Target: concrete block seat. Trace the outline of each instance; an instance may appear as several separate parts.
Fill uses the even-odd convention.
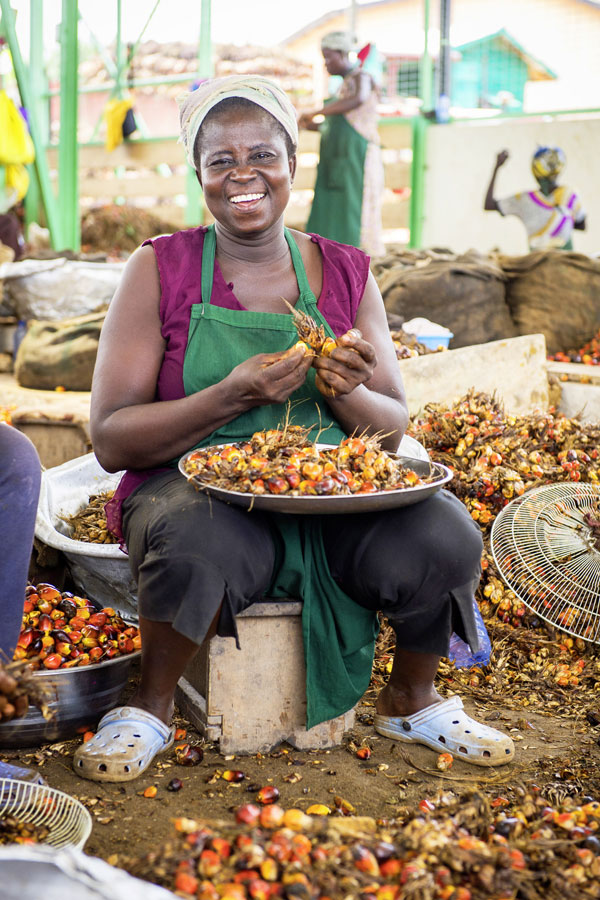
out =
[[[354,726],[355,710],[306,730],[306,713],[305,668],[302,631],[302,603],[294,600],[271,600],[265,598],[240,614],[237,619],[241,650],[237,649],[233,640],[214,636],[207,646],[203,646],[186,670],[178,685],[176,701],[182,713],[208,738],[219,742],[223,754],[251,754],[268,751],[284,740],[297,749],[321,749],[340,745],[345,732]],[[405,437],[398,450],[408,456],[427,459],[427,452],[414,438]]]

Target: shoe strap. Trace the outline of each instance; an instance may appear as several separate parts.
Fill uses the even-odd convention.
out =
[[[424,708],[416,713],[405,717],[398,717],[396,720],[402,729],[408,732],[415,728],[428,723],[436,718],[441,714],[449,713],[455,710],[463,710],[463,701],[457,694],[445,700]]]
[[[143,709],[135,707],[118,707],[108,712],[98,723],[98,730],[105,726],[116,726],[120,725],[141,726],[151,727],[165,742],[170,738],[172,729],[157,717]]]

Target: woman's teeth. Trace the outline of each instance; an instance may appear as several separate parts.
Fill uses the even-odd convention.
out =
[[[234,196],[230,198],[231,202],[236,203],[249,202],[261,199],[265,195],[262,193],[252,193],[254,194],[240,195]]]

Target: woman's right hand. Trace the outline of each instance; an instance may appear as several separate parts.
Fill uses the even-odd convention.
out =
[[[252,406],[257,406],[284,403],[292,393],[302,386],[312,362],[313,357],[300,346],[295,346],[284,352],[259,354],[248,359],[234,368],[226,380],[235,391]]]

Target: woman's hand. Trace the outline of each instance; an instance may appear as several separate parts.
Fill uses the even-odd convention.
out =
[[[499,168],[505,164],[509,157],[509,153],[506,149],[497,154],[496,161],[496,168]]]
[[[375,350],[372,344],[364,340],[361,333],[358,329],[352,329],[337,339],[338,346],[333,350],[329,356],[318,356],[313,363],[317,371],[316,386],[325,397],[333,398],[351,393],[356,387],[369,381],[373,374],[377,362]]]
[[[312,357],[302,346],[280,353],[268,353],[255,355],[234,368],[226,380],[239,392],[239,396],[253,405],[264,405],[284,403],[294,391],[302,386],[312,362]]]

